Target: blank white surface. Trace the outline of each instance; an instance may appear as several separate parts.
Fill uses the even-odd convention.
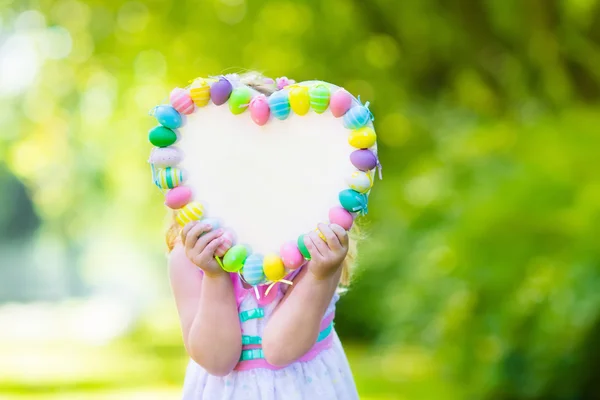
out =
[[[338,193],[347,187],[345,179],[354,169],[348,158],[353,149],[347,142],[349,131],[343,127],[342,119],[334,118],[329,110],[320,115],[310,111],[306,116],[297,116],[292,112],[284,122],[271,117],[268,123],[261,127],[252,122],[249,110],[239,115],[233,115],[226,104],[217,107],[211,103],[188,116],[183,127],[179,129],[180,139],[177,145],[185,154],[181,167],[187,171],[187,184],[194,190],[194,198],[205,206],[206,216],[220,219],[224,225],[234,231],[240,243],[249,245],[255,253],[278,252],[280,245],[289,240],[296,240],[299,235],[315,229],[318,222],[327,222],[329,208],[339,204]]]

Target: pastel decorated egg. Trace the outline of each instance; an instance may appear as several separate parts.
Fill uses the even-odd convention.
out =
[[[172,130],[162,125],[158,125],[149,131],[149,140],[154,146],[161,147],[165,147],[169,146],[173,144],[177,141],[177,137],[176,133]]]
[[[214,254],[219,257],[223,257],[232,246],[235,241],[234,234],[230,231],[225,231],[221,237],[223,241],[217,248]]]
[[[344,116],[343,122],[345,127],[348,129],[357,129],[362,127],[372,120],[372,115],[368,108],[368,102],[366,106],[360,105],[356,105],[351,108]]]
[[[309,93],[310,101],[310,105],[316,113],[321,114],[326,111],[329,105],[330,101],[330,92],[327,86],[323,84],[318,84],[310,88]]]
[[[195,82],[196,87],[190,88],[190,96],[195,105],[199,107],[203,107],[207,105],[210,99],[210,86],[205,80],[201,79]]]
[[[333,115],[337,118],[341,117],[351,108],[353,101],[353,97],[350,93],[343,89],[339,89],[331,95],[330,102],[330,109]]]
[[[350,158],[351,163],[358,169],[362,171],[367,171],[372,169],[376,167],[378,163],[377,156],[371,151],[367,149],[361,149],[355,151],[351,153]]]
[[[304,262],[304,258],[297,245],[293,242],[286,242],[281,246],[280,251],[281,258],[283,262],[285,267],[291,270],[299,268]]]
[[[182,159],[182,154],[180,150],[175,147],[155,147],[152,151],[150,156],[148,162],[156,166],[161,167],[170,166],[174,166],[180,163]]]
[[[271,94],[268,100],[271,113],[274,117],[278,119],[283,120],[287,118],[290,112],[290,105],[287,94],[283,91],[279,91]]]
[[[247,86],[241,86],[234,89],[233,90],[229,98],[229,107],[231,112],[236,115],[243,113],[249,105],[252,96],[252,92]]]
[[[301,253],[305,259],[310,260],[311,258],[310,252],[308,250],[304,242],[304,239],[306,235],[302,234],[298,238],[297,242],[298,248]]]
[[[348,143],[353,147],[362,149],[364,148],[368,148],[374,145],[376,141],[376,136],[375,132],[372,128],[368,127],[362,127],[351,132],[348,138]]]
[[[190,114],[194,111],[195,107],[190,95],[186,89],[180,88],[176,88],[171,91],[170,96],[170,101],[172,106],[181,114]]]
[[[285,276],[285,269],[283,263],[281,259],[277,254],[273,253],[269,253],[264,256],[263,263],[263,271],[267,279],[273,282],[277,281],[281,279]]]
[[[201,236],[211,231],[214,231],[220,228],[220,222],[218,219],[214,218],[206,218],[201,221],[202,224],[210,225],[212,227],[211,228],[208,232],[204,232]]]
[[[176,215],[176,220],[180,226],[184,226],[192,221],[197,221],[201,219],[204,213],[204,209],[201,203],[197,202],[190,202],[179,210]]]
[[[255,286],[258,292],[260,297],[257,298],[257,302],[260,307],[264,307],[272,303],[277,297],[280,292],[279,287],[282,283],[276,283],[271,287],[271,291],[267,285]]]
[[[270,110],[268,101],[267,97],[263,94],[259,94],[252,99],[249,106],[250,111],[252,120],[258,125],[262,126],[267,123],[270,115]]]
[[[352,189],[347,189],[339,192],[339,200],[341,204],[347,211],[352,212],[362,212],[367,209],[367,205],[368,199],[366,195],[358,192]]]
[[[263,257],[261,254],[253,253],[246,260],[244,264],[241,272],[244,279],[247,283],[253,286],[257,285],[261,283],[265,280],[265,275],[263,271]]]
[[[350,188],[360,193],[365,193],[369,191],[373,185],[373,181],[370,173],[366,173],[362,171],[355,171],[345,180]]]
[[[156,185],[162,189],[171,189],[178,186],[184,182],[186,178],[185,174],[181,169],[173,167],[167,167],[159,171],[156,178]]]
[[[165,205],[172,209],[178,209],[184,206],[191,200],[192,196],[192,191],[189,187],[185,186],[178,186],[168,191],[165,197]]]
[[[248,255],[248,250],[245,246],[241,245],[235,245],[228,250],[223,259],[223,269],[228,272],[236,272],[241,270]]]
[[[211,98],[212,102],[216,105],[221,105],[227,102],[232,91],[232,85],[227,79],[222,77],[216,82],[211,86],[210,93]]]
[[[155,108],[154,112],[154,116],[160,124],[168,128],[173,129],[179,128],[182,124],[182,118],[180,114],[176,109],[169,105],[160,105]]]
[[[338,206],[332,207],[329,211],[329,219],[330,223],[339,225],[347,231],[351,229],[354,219],[352,214],[342,207]]]
[[[301,116],[307,114],[310,108],[310,100],[308,87],[304,86],[294,86],[289,91],[289,101],[291,108],[294,112],[296,114]]]

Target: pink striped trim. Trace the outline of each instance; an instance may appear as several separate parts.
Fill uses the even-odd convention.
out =
[[[335,312],[332,312],[326,316],[321,322],[320,327],[320,331],[321,331],[328,327],[330,323],[334,320],[335,314]]]
[[[242,361],[238,363],[234,369],[236,371],[245,371],[258,368],[262,368],[272,370],[279,370],[284,368],[287,366],[280,367],[274,366],[270,364],[264,359],[256,359],[254,360]],[[313,359],[322,351],[331,348],[333,340],[333,334],[330,334],[327,338],[322,341],[318,343],[307,353],[295,362],[305,362],[309,361]]]
[[[322,351],[331,348],[333,339],[333,330],[325,339],[317,343],[303,356],[295,362],[306,362],[313,359]],[[270,364],[264,359],[256,359],[254,360],[240,361],[233,370],[240,371],[244,371],[259,368],[274,370],[279,370],[284,368],[287,366],[279,367]],[[320,322],[320,331],[326,329],[333,320],[336,312],[331,312]],[[261,348],[261,345],[248,345],[243,346],[243,350]]]

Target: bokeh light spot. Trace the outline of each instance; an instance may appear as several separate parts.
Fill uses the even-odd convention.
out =
[[[225,23],[231,25],[237,24],[243,20],[246,14],[246,2],[243,0],[238,1],[236,0],[231,0],[221,1],[223,0],[216,2],[216,13],[219,19],[220,20]]]
[[[403,145],[410,138],[412,130],[410,121],[403,114],[396,112],[385,116],[377,129],[377,133],[380,140],[387,145],[393,147],[397,147]]]
[[[31,84],[34,80],[38,72],[40,61],[33,41],[28,35],[22,34],[17,34],[9,37],[0,48],[0,95],[11,95],[19,93]]]
[[[159,52],[155,50],[147,50],[139,53],[135,59],[134,63],[134,67],[136,78],[140,80],[145,80],[156,81],[165,76],[167,69],[167,65],[164,56]]]
[[[51,59],[61,59],[67,57],[70,53],[72,49],[72,39],[68,30],[60,26],[55,26],[47,29],[43,39],[43,44],[41,48],[45,57]]]
[[[132,33],[142,32],[146,28],[149,18],[148,8],[143,4],[138,2],[127,2],[119,9],[117,20],[118,26],[125,31]]]
[[[56,4],[52,9],[52,15],[56,23],[67,28],[72,32],[78,32],[83,31],[86,29],[91,18],[91,12],[89,6],[81,2],[74,0],[63,0],[56,3]],[[94,19],[96,18],[96,14],[94,14]]]
[[[387,68],[393,66],[397,61],[399,57],[399,50],[396,41],[391,37],[387,35],[377,35],[371,37],[367,42],[365,48],[365,55],[368,62],[375,67],[380,68]]]
[[[46,22],[44,15],[39,12],[35,10],[29,10],[20,14],[16,20],[15,19],[14,28],[15,32],[27,32],[36,31],[45,28]]]

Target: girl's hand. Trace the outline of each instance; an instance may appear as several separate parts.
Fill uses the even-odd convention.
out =
[[[226,272],[220,266],[215,259],[214,254],[218,246],[224,242],[221,237],[223,233],[223,229],[218,229],[211,232],[212,226],[197,221],[192,221],[186,225],[182,231],[181,236],[182,243],[184,244],[186,256],[196,265],[204,271],[206,275],[213,276]]]
[[[304,242],[311,256],[311,260],[308,264],[309,271],[318,279],[325,279],[335,274],[344,260],[348,251],[348,237],[347,233],[341,226],[334,224],[329,225],[319,224],[318,227],[320,231],[325,237],[326,241],[321,238],[317,232],[311,232],[305,236]]]

